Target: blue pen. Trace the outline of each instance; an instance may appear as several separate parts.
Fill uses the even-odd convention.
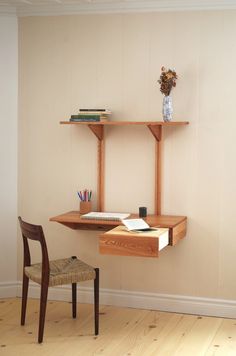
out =
[[[79,192],[81,201],[83,201],[83,196],[81,191]]]

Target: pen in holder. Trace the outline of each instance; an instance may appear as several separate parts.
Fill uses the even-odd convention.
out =
[[[78,191],[77,193],[79,197],[80,201],[80,214],[85,214],[91,212],[92,208],[91,195],[92,197],[92,191],[87,189],[83,191]]]

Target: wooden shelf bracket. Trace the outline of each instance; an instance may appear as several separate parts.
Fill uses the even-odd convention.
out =
[[[147,126],[157,141],[161,141],[162,135],[162,126],[160,125],[147,125]]]
[[[89,124],[88,125],[89,128],[100,141],[103,140],[104,134],[104,126],[102,125],[95,125],[97,126]]]

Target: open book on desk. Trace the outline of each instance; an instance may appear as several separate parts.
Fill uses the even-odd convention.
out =
[[[81,216],[82,219],[99,220],[106,220],[121,221],[126,218],[130,216],[130,214],[128,213],[117,213],[99,212],[89,212],[89,213],[82,215]]]
[[[151,227],[142,219],[124,219],[126,220],[122,220],[122,222],[126,227],[129,232],[143,232],[154,231],[158,228],[152,227]]]

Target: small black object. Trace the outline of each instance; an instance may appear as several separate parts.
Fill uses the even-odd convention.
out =
[[[147,207],[139,207],[139,216],[140,218],[147,217]]]
[[[77,259],[77,256],[73,256],[70,258],[74,259]]]

